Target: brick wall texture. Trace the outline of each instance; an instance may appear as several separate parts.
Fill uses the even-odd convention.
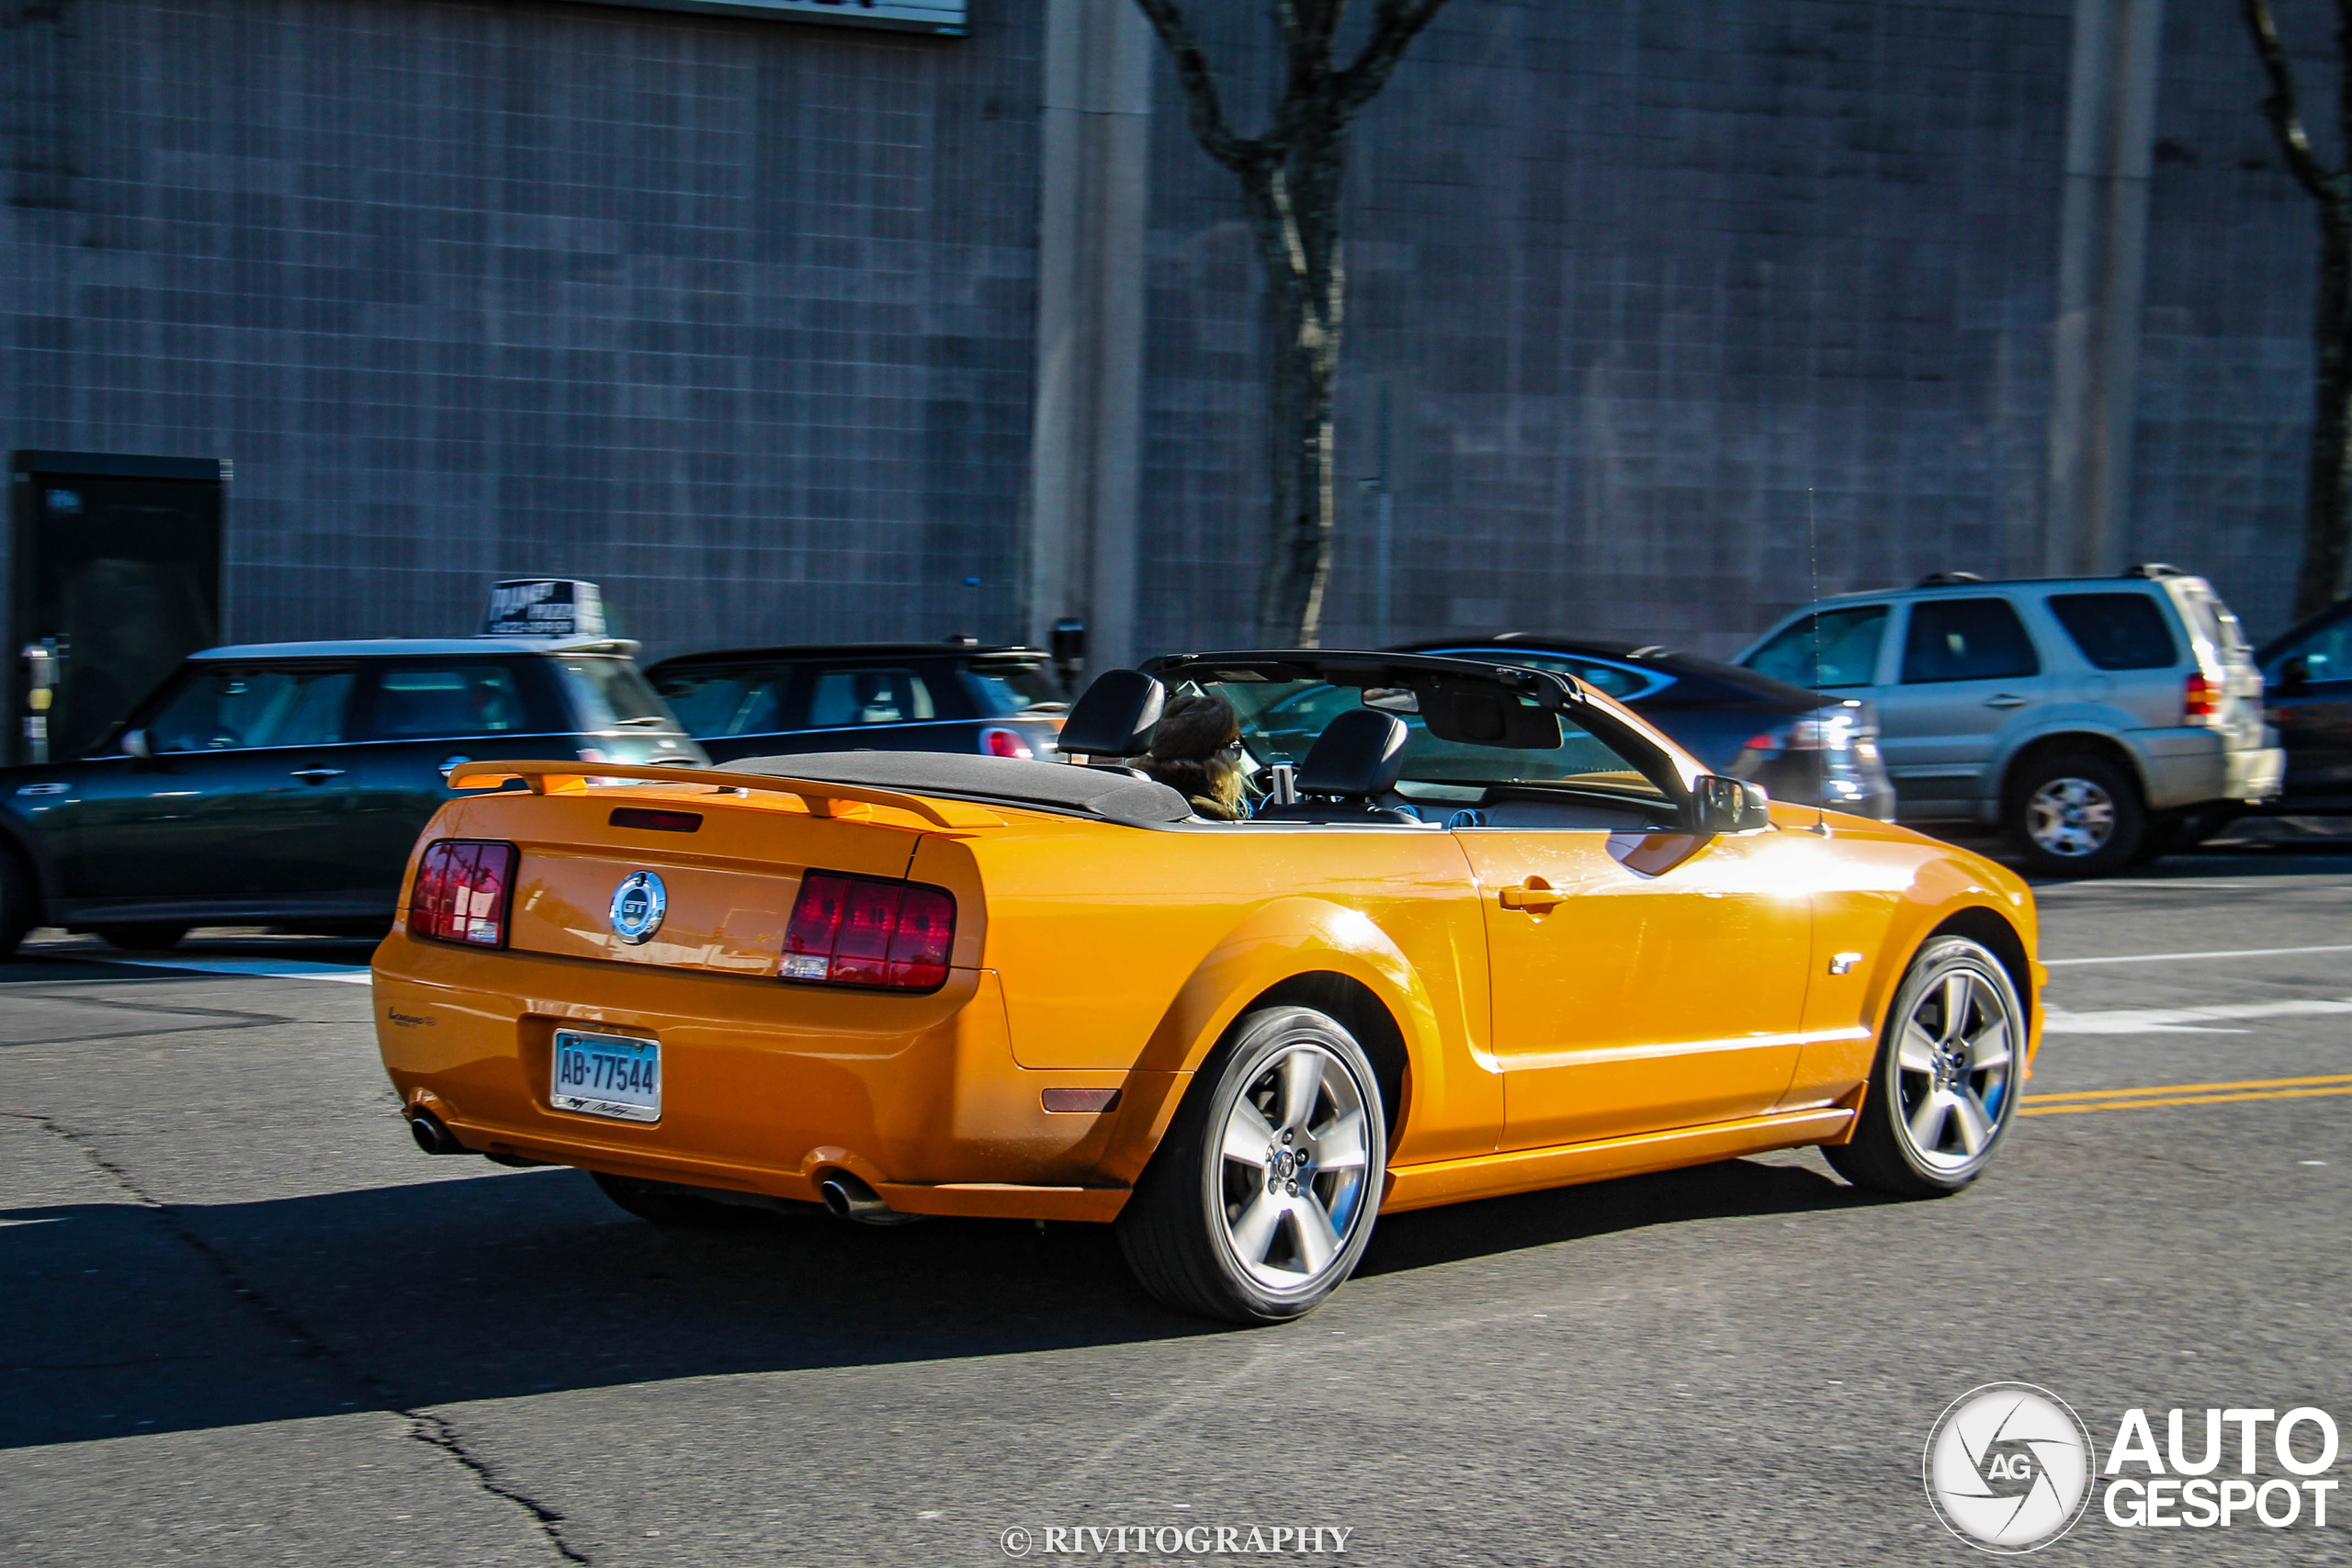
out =
[[[1041,3],[973,0],[973,36],[956,40],[530,0],[0,0],[7,203],[0,211],[0,444],[231,458],[229,630],[241,638],[466,631],[498,575],[592,577],[648,649],[1012,629],[1032,412]],[[1726,652],[1808,592],[1883,584],[1933,570],[2029,570],[2041,541],[2069,15],[2067,0],[1689,0],[1678,5],[1455,0],[1361,123],[1351,179],[1340,547],[1328,641],[1373,638],[1375,410],[1390,407],[1395,637],[1513,626],[1630,636]],[[2261,86],[2231,8],[2175,6],[2167,22],[2131,549],[2211,574],[2259,630],[2284,617],[2299,527],[2313,230],[2255,113]],[[1263,405],[1255,267],[1228,178],[1194,147],[1163,68],[1151,160],[1141,638],[1147,649],[1246,639],[1262,544]],[[1244,123],[1256,119],[1272,39],[1257,0],[1193,0]]]

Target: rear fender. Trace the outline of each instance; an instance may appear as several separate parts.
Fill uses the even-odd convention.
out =
[[[1363,912],[1318,898],[1291,896],[1258,907],[1214,945],[1184,983],[1152,1032],[1128,1082],[1135,1094],[1103,1165],[1119,1180],[1135,1180],[1161,1139],[1192,1078],[1235,1022],[1268,991],[1286,979],[1319,974],[1340,974],[1365,987],[1395,1020],[1405,1045],[1405,1098],[1408,1106],[1441,1056],[1442,1032],[1438,1010],[1420,976],[1392,938]]]

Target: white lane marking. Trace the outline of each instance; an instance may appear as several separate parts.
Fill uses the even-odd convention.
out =
[[[2233,1021],[2294,1016],[2352,1015],[2352,999],[2338,1000],[2310,998],[2256,1003],[2226,1004],[2177,1009],[2106,1010],[2074,1012],[2053,1008],[2045,1010],[2044,1034],[2129,1034],[2160,1032],[2245,1032],[2217,1026]]]
[[[2278,881],[2239,881],[2181,879],[2170,881],[2150,880],[2093,880],[2035,884],[2037,897],[2070,892],[2100,892],[2127,888],[2166,890],[2242,889],[2281,886]],[[2335,884],[2322,884],[2332,887]]]
[[[2190,961],[2232,958],[2352,952],[2352,944],[2325,945],[2244,950],[2230,950],[2054,959],[2044,959],[2042,963],[2051,967],[2079,965]]]
[[[303,961],[247,958],[195,959],[129,958],[109,956],[94,961],[117,964],[274,978],[299,978],[368,985],[372,975],[368,967]]]

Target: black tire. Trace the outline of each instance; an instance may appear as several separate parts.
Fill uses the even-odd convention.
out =
[[[2023,1082],[2026,1013],[2007,971],[1988,949],[1963,937],[1931,938],[1914,959],[1890,1009],[1852,1140],[1823,1150],[1833,1168],[1856,1186],[1911,1200],[1948,1196],[1973,1183],[1987,1168],[2013,1122]],[[1954,1102],[1939,1117],[1923,1103],[1928,1094],[1958,1095],[1962,1084],[1983,1118],[1981,1124]],[[1989,1064],[1996,1043],[2004,1064],[1996,1074]],[[1965,988],[1958,1007],[1952,1004],[1954,980]],[[1916,1021],[1921,1026],[1905,1051]]]
[[[2141,840],[2131,859],[2132,865],[2150,864],[2177,851],[2188,847],[2188,813],[2167,812],[2150,815],[2144,826]]]
[[[191,929],[188,925],[160,922],[146,922],[93,927],[93,932],[116,950],[130,952],[163,952],[175,947]]]
[[[13,956],[26,936],[40,921],[38,889],[29,873],[8,848],[0,845],[0,960]]]
[[[761,1224],[768,1217],[761,1209],[693,1196],[672,1186],[591,1171],[594,1182],[609,1200],[629,1213],[664,1228],[707,1230],[739,1229]]]
[[[2027,870],[2050,877],[2088,877],[2112,874],[2131,864],[2147,830],[2148,818],[2136,781],[2127,769],[2105,756],[2086,751],[2047,752],[2016,770],[2008,783],[2002,823]]]
[[[1136,1280],[1162,1303],[1180,1311],[1249,1325],[1278,1323],[1305,1315],[1349,1277],[1360,1260],[1375,1224],[1386,1158],[1385,1112],[1376,1075],[1360,1045],[1340,1022],[1310,1009],[1283,1005],[1243,1016],[1204,1064],[1114,1229]],[[1242,1158],[1228,1155],[1238,1137],[1250,1143]],[[1255,1138],[1267,1138],[1265,1156],[1257,1156]]]

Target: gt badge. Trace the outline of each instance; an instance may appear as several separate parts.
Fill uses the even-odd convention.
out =
[[[638,871],[626,877],[616,890],[609,909],[609,924],[615,935],[627,943],[640,944],[650,939],[659,930],[666,910],[666,890],[659,874],[647,871]]]

